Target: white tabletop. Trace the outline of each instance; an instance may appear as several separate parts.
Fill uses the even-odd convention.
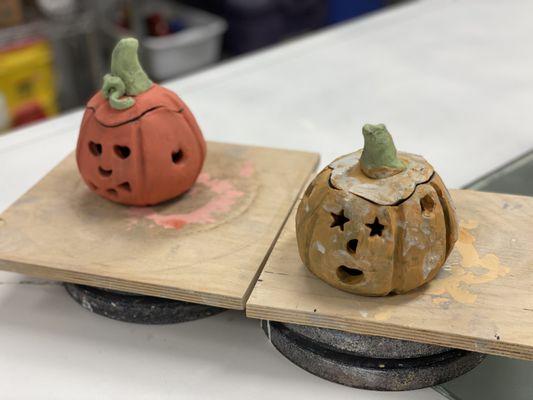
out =
[[[317,151],[321,153],[324,165],[336,156],[362,147],[361,126],[365,123],[387,123],[399,149],[425,155],[450,187],[459,187],[513,159],[533,147],[533,78],[533,53],[531,49],[533,2],[488,0],[482,2],[441,0],[414,2],[329,29],[288,44],[257,53],[183,79],[169,82],[167,86],[178,92],[195,113],[207,139]],[[87,312],[71,300],[60,285],[0,271],[0,398],[5,399],[173,399],[177,398],[332,399],[444,399],[431,388],[407,393],[382,393],[352,389],[316,378],[291,364],[269,345],[257,322],[233,311],[203,320],[168,326],[144,326],[113,321]],[[5,209],[74,148],[82,111],[78,111],[0,137],[0,210]]]

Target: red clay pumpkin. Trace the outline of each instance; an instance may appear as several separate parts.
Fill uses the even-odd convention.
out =
[[[88,102],[81,126],[77,146],[76,155],[79,171],[89,188],[104,198],[123,204],[140,206],[153,205],[178,196],[191,188],[200,173],[206,154],[206,144],[194,117],[183,101],[174,93],[150,81],[142,69],[137,58],[138,41],[130,38],[121,40],[112,53],[111,74],[104,76],[104,88]]]

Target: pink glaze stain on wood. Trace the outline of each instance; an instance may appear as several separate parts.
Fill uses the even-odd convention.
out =
[[[230,211],[240,197],[244,195],[243,191],[237,190],[235,186],[230,179],[219,179],[211,178],[210,174],[206,173],[201,173],[196,183],[204,185],[215,195],[208,202],[198,208],[187,213],[173,214],[166,215],[155,211],[153,207],[141,208],[131,208],[128,212],[135,218],[134,223],[138,222],[138,218],[145,218],[166,229],[180,229],[187,224],[208,224],[216,222],[219,217],[224,215]],[[191,191],[191,195],[193,196],[199,191],[196,185]]]
[[[248,178],[252,176],[254,172],[254,166],[251,160],[246,160],[243,164],[240,170],[239,174],[241,177]]]

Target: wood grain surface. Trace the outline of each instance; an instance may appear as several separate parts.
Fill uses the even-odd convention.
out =
[[[318,164],[318,154],[312,153],[209,142],[208,156],[202,173],[192,190],[179,198],[154,207],[128,207],[110,202],[89,191],[79,176],[73,155],[69,156],[0,216],[0,268],[39,277],[235,309],[242,309],[268,254],[301,190]]]
[[[447,262],[434,280],[410,293],[379,298],[358,296],[335,289],[313,275],[302,263],[298,255],[293,211],[248,301],[246,309],[249,317],[338,329],[365,334],[376,335],[428,343],[533,361],[533,198],[463,190],[451,190],[459,217],[459,238]]]

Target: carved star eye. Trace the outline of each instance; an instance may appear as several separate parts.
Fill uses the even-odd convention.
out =
[[[381,236],[385,226],[380,223],[378,217],[375,217],[374,221],[372,222],[373,223],[365,224],[371,231],[370,230],[370,235],[371,237],[377,235],[377,236]]]
[[[344,210],[341,210],[339,214],[331,213],[333,220],[332,224],[329,226],[332,227],[340,226],[339,227],[342,232],[344,229],[344,224],[350,221],[344,214]]]

